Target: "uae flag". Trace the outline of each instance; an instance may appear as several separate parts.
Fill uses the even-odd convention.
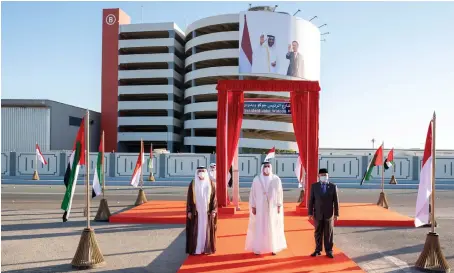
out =
[[[384,167],[386,171],[388,169],[391,168],[394,164],[394,157],[393,152],[394,154],[394,149],[391,149],[389,153],[388,154],[387,158],[384,163]]]
[[[36,142],[36,155],[38,159],[43,165],[47,165],[47,162],[44,157],[42,153],[41,152],[39,145]]]
[[[153,167],[153,150],[152,146],[153,147],[151,143],[150,145],[150,153],[148,161],[148,167],[150,171],[150,173]]]
[[[433,159],[432,148],[433,135],[432,128],[432,122],[431,122],[428,130],[425,145],[425,147],[420,174],[420,179],[417,198],[416,205],[416,209],[415,218],[414,222],[416,227],[419,227],[428,224],[430,216],[429,209],[430,197],[432,193],[432,169]]]
[[[383,145],[381,145],[377,150],[374,155],[374,156],[370,162],[368,167],[361,181],[360,185],[362,185],[364,181],[369,181],[371,177],[373,169],[376,166],[381,166],[383,163]]]
[[[130,184],[134,187],[138,187],[140,180],[140,178],[144,161],[144,154],[143,147],[143,143],[141,140],[141,147],[140,151],[136,164],[133,174],[132,179]]]
[[[65,193],[64,198],[61,205],[61,209],[64,210],[63,218],[63,222],[66,222],[69,218],[70,213],[78,176],[80,165],[85,165],[85,138],[84,134],[85,132],[84,128],[85,122],[84,118],[83,118],[74,144],[72,153],[71,153],[64,177],[64,182],[66,189]]]
[[[269,162],[270,159],[275,157],[275,147],[271,148],[273,149],[270,149],[266,156],[264,160],[265,162]]]
[[[306,172],[300,156],[301,156],[300,154],[297,158],[297,162],[295,168],[295,174],[299,183],[298,184],[298,188],[302,188],[305,184]]]
[[[103,146],[104,148],[103,142],[104,140],[102,136],[100,143],[98,151],[99,151],[98,154],[96,167],[94,171],[94,176],[92,190],[92,198],[101,195],[102,191],[102,183],[104,183],[104,174],[103,170],[104,162],[104,155]]]
[[[244,25],[242,35],[240,50],[239,59],[239,72],[242,73],[251,73],[252,69],[252,59],[253,53],[249,32],[246,15],[244,15]]]

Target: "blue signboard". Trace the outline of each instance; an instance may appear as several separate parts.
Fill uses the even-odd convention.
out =
[[[291,115],[290,104],[289,102],[274,102],[268,101],[264,102],[260,101],[248,101],[244,102],[244,114],[251,114],[274,115]]]

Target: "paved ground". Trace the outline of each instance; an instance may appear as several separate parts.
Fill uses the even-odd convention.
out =
[[[81,233],[86,224],[82,212],[84,201],[84,187],[78,187],[74,200],[73,212],[69,222],[61,223],[62,212],[59,208],[64,190],[64,186],[46,186],[2,185],[2,272],[68,272],[72,270],[69,264],[74,256]],[[96,232],[96,237],[107,262],[105,267],[84,272],[176,272],[186,257],[184,253],[184,227],[180,225],[118,225],[92,222]],[[428,229],[350,228],[335,228],[335,244],[368,272],[416,272],[411,268],[422,249]],[[437,215],[443,250],[451,265],[454,265],[454,191],[437,191]],[[416,194],[416,190],[388,190],[388,198],[392,209],[404,214],[413,216]],[[137,191],[128,187],[113,187],[108,193],[109,206],[113,212],[125,209],[135,201]],[[174,187],[155,187],[146,190],[148,199],[181,200],[185,199],[186,189]],[[338,194],[342,202],[375,202],[378,197],[378,190],[366,190],[344,189]],[[299,192],[294,189],[285,191],[284,197],[286,202],[295,202]],[[242,200],[247,200],[248,189],[241,189]],[[98,201],[92,204],[92,216],[96,213]]]

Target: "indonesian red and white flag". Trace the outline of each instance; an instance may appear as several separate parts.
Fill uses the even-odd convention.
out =
[[[300,157],[300,154],[297,158],[297,162],[295,168],[295,174],[298,181],[298,188],[301,188],[305,186],[306,178],[306,172]]]
[[[141,140],[141,147],[140,151],[136,164],[133,174],[132,179],[130,184],[134,187],[138,187],[140,181],[140,177],[141,175],[144,162],[144,154],[143,143]]]
[[[40,162],[44,165],[47,165],[47,162],[44,157],[40,150],[40,148],[38,144],[36,142],[36,149],[35,147],[37,157]]]
[[[275,157],[275,147],[271,148],[273,149],[270,149],[266,156],[264,160],[265,162],[269,162],[270,159]]]
[[[433,157],[432,144],[433,138],[432,126],[432,122],[431,122],[428,130],[426,140],[425,147],[420,174],[420,179],[417,198],[416,205],[416,211],[414,223],[415,223],[415,227],[419,227],[429,223],[430,216],[429,211],[430,197],[432,193],[432,171]]]
[[[249,32],[246,15],[244,15],[244,24],[240,48],[239,59],[239,72],[242,73],[251,73],[252,69],[252,58],[253,54],[252,45]]]

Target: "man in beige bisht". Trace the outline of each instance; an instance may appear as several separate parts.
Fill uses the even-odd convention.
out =
[[[186,238],[186,253],[191,255],[202,254],[213,254],[216,250],[217,209],[217,202],[215,184],[210,180],[207,169],[204,167],[198,167],[196,173],[194,180],[192,180],[188,188],[187,202]]]
[[[287,247],[284,230],[283,192],[282,184],[280,178],[272,173],[271,163],[267,162],[262,163],[261,173],[254,178],[251,189],[249,201],[250,211],[249,223],[246,240],[246,250],[254,252],[257,255],[271,252],[274,255]]]

